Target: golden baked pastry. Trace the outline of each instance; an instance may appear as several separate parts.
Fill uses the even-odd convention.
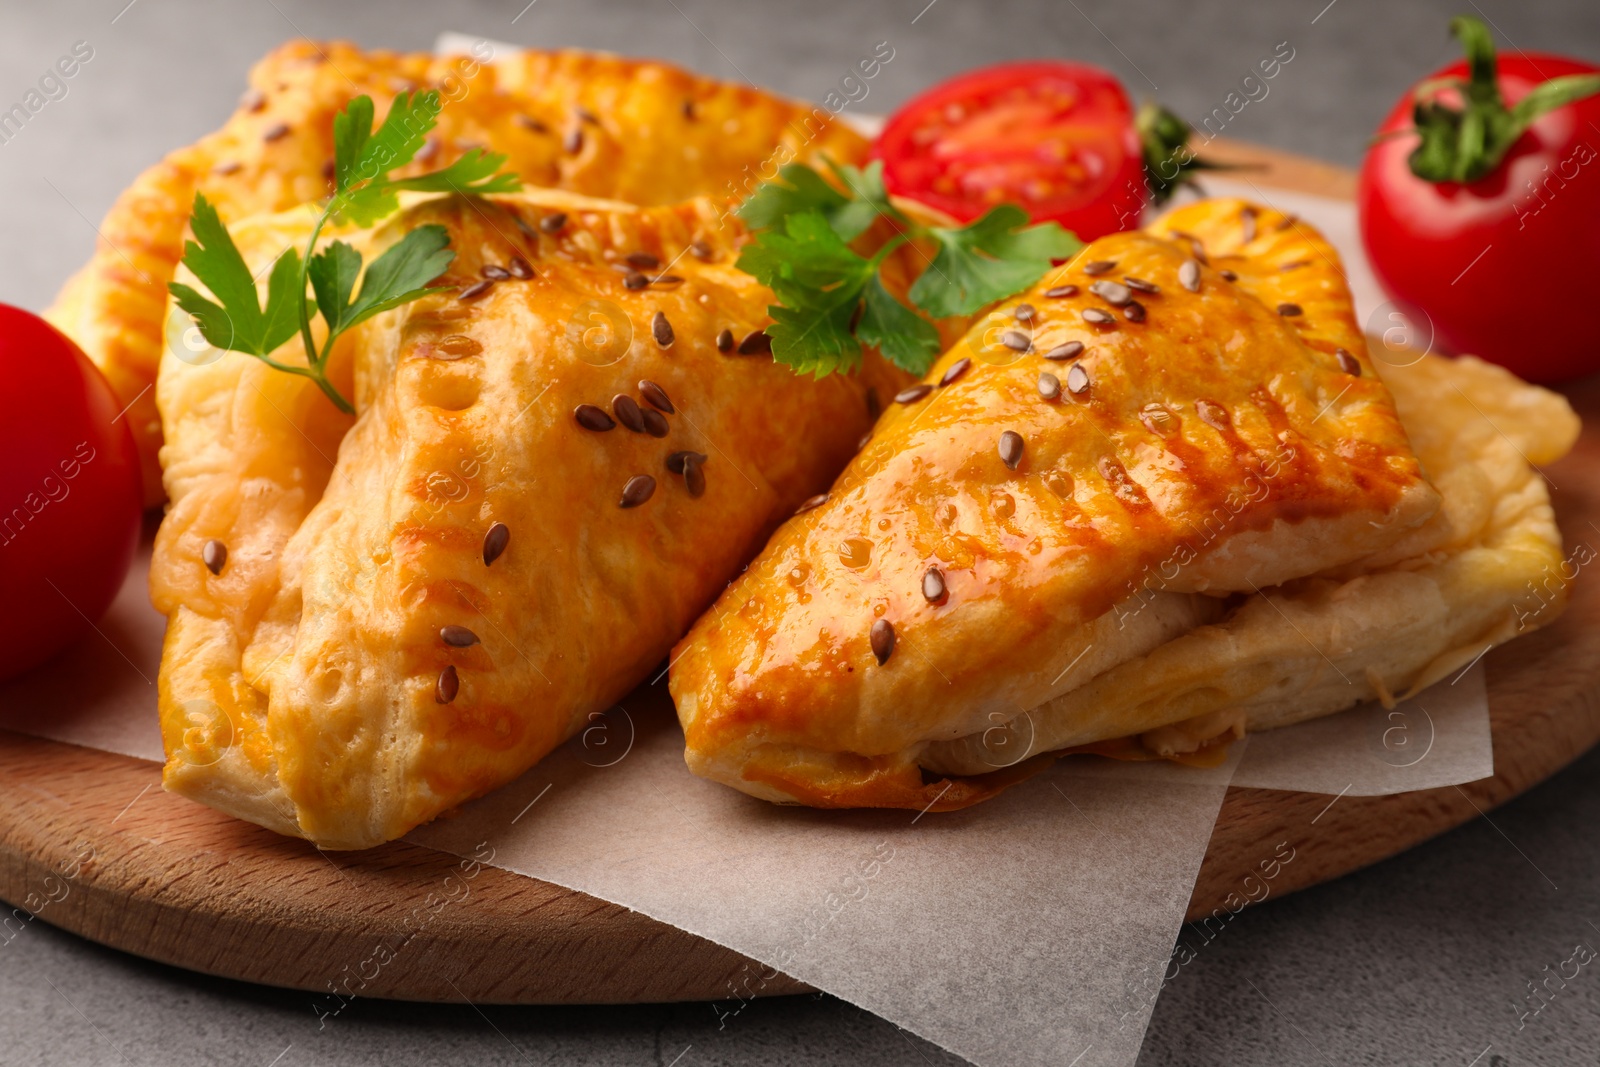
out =
[[[1559,561],[1560,542],[1541,483],[1516,448],[1541,461],[1570,447],[1576,423],[1563,401],[1484,364],[1429,359],[1393,373],[1400,410],[1368,357],[1334,249],[1301,222],[1239,201],[1209,201],[1172,212],[1144,232],[1108,236],[978,325],[926,377],[933,391],[885,414],[824,505],[791,520],[675,650],[671,682],[693,771],[763,798],[822,806],[958,807],[980,800],[1041,765],[1027,757],[1085,746],[1115,754],[1184,756],[1228,736],[1330,712],[1425,684],[1559,610],[1518,611],[1528,582]],[[1520,427],[1505,438],[1470,417],[1473,404]]]
[[[699,77],[667,64],[578,51],[524,52],[483,64],[471,56],[442,57],[361,50],[347,44],[295,40],[270,53],[250,72],[248,92],[223,128],[149,168],[119,197],[100,226],[101,241],[89,263],[67,283],[46,317],[81,345],[122,399],[143,458],[147,503],[160,502],[160,423],[151,386],[161,357],[166,288],[180,259],[194,193],[202,192],[227,223],[308,203],[330,192],[333,116],[358,94],[373,96],[380,118],[397,92],[436,88],[444,103],[436,128],[415,160],[395,176],[441,169],[475,146],[508,155],[507,167],[529,184],[649,205],[666,205],[697,196],[741,196],[790,160],[860,161],[866,143],[824,110],[786,101],[752,87]]]
[[[870,424],[869,389],[889,394],[906,379],[874,356],[859,375],[815,381],[738,348],[766,324],[771,292],[732,265],[745,234],[720,200],[647,208],[547,191],[485,201],[443,197],[414,204],[376,233],[353,235],[371,253],[417,224],[443,223],[458,256],[442,283],[464,286],[495,264],[514,271],[484,292],[432,295],[363,323],[336,344],[329,374],[360,415],[342,417],[312,383],[233,352],[164,357],[157,389],[167,442],[163,452],[170,508],[158,535],[150,580],[155,604],[170,617],[159,682],[167,788],[324,848],[359,848],[383,842],[516,776],[645,678],[781,518],[831,481]],[[238,222],[231,229],[248,265],[258,271],[287,245],[307,239],[308,215],[294,212]],[[670,277],[640,290],[620,267],[630,258],[670,264]],[[274,355],[303,363],[297,338]]]

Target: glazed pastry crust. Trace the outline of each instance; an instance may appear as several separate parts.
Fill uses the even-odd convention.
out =
[[[402,175],[445,167],[474,146],[507,154],[509,167],[529,184],[647,205],[666,205],[698,196],[739,197],[786,162],[820,157],[855,163],[865,155],[865,142],[823,109],[783,100],[754,88],[700,77],[666,63],[578,51],[524,52],[486,64],[471,56],[446,57],[361,50],[343,42],[319,43],[301,39],[282,45],[252,68],[247,94],[223,128],[149,168],[117,199],[99,228],[101,238],[90,262],[68,281],[46,317],[76,341],[104,373],[125,405],[143,459],[147,504],[162,500],[158,454],[162,430],[152,385],[161,359],[166,289],[180,258],[194,194],[203,193],[227,223],[311,203],[329,192],[333,116],[358,94],[373,96],[380,122],[396,92],[433,88],[445,101],[429,143]]]
[[[443,283],[460,286],[520,253],[537,277],[500,282],[474,303],[435,295],[369,321],[334,350],[333,377],[361,414],[341,417],[312,384],[235,353],[166,358],[157,390],[169,440],[163,454],[172,505],[156,542],[151,593],[170,620],[160,680],[167,788],[329,849],[373,846],[513,778],[644,679],[782,517],[829,482],[870,424],[867,389],[893,390],[904,378],[873,357],[861,375],[811,381],[769,360],[719,353],[713,339],[725,327],[739,337],[766,324],[771,293],[732,265],[744,232],[723,220],[723,200],[652,209],[549,192],[485,201],[430,199],[369,236],[368,256],[415,224],[445,224],[458,257]],[[574,407],[639,393],[641,378],[659,383],[676,407],[664,439],[618,427],[598,434],[576,424]],[[235,232],[248,261],[257,268],[306,232],[301,213],[245,221]],[[656,254],[683,282],[630,291],[614,264],[631,251]],[[706,454],[704,494],[696,499],[664,459],[683,448]],[[644,473],[658,481],[653,497],[634,509],[618,507],[625,482]],[[496,521],[510,528],[509,548],[490,567],[483,563],[484,536]],[[200,560],[210,538],[229,546],[227,565],[213,576]],[[441,627],[466,626],[481,640],[462,649],[442,643]],[[439,703],[436,682],[453,665],[461,683],[454,701]],[[676,335],[664,349],[650,329],[660,311]],[[534,224],[559,210],[570,220],[557,236]],[[704,241],[705,260],[684,251]],[[293,341],[276,356],[298,359]]]
[[[827,504],[790,521],[677,648],[672,679],[692,770],[761,796],[822,806],[956,807],[982,796],[925,778],[919,758],[927,746],[978,736],[1161,646],[1216,616],[1202,601],[1267,589],[1371,556],[1424,525],[1439,507],[1363,344],[1335,251],[1314,231],[1278,213],[1235,201],[1209,201],[1171,213],[1146,231],[1104,237],[1030,291],[996,307],[924,379],[934,384],[962,358],[972,366],[952,384],[883,415],[869,444],[835,484]],[[1092,283],[1131,276],[1158,286],[1138,323],[1090,291]],[[1070,341],[1082,341],[1088,390],[1071,395],[1067,364],[1040,355]],[[1033,305],[1032,351],[1021,355],[1000,342],[1020,303]],[[868,633],[880,617],[895,627],[895,652],[879,666]],[[1026,448],[1014,471],[1001,460],[999,438],[1007,430],[1021,434]],[[949,593],[937,604],[925,600],[921,582],[929,566],[940,567]],[[1111,611],[1132,596],[1160,601],[1129,626]],[[1195,293],[1178,281],[1197,240],[1206,255]],[[1037,384],[1041,371],[1060,377],[1060,399],[1042,399]],[[1093,325],[1081,316],[1090,307],[1111,312],[1112,325]],[[1112,722],[1094,740],[1126,735],[1135,724]],[[1067,283],[1080,287],[1077,297],[1049,298],[1044,291]],[[1359,376],[1342,369],[1340,349],[1361,366]],[[1113,261],[1109,274],[1085,267]]]

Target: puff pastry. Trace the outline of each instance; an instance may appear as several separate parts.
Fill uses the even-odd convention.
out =
[[[79,343],[125,402],[143,462],[147,503],[159,503],[161,426],[151,386],[161,359],[166,286],[177,266],[194,193],[203,191],[226,223],[291,208],[326,194],[331,179],[331,119],[354,95],[370,94],[382,116],[396,92],[436,88],[445,102],[436,129],[410,171],[437,170],[475,146],[507,154],[511,168],[529,184],[649,205],[670,204],[696,196],[741,196],[790,159],[860,161],[866,143],[823,109],[786,101],[752,87],[699,77],[667,64],[578,51],[522,52],[483,65],[470,58],[362,51],[348,44],[296,40],[267,55],[250,73],[248,92],[223,128],[149,168],[117,199],[99,228],[101,238],[90,262],[68,282],[45,317]]]
[[[1529,612],[1527,587],[1560,563],[1560,540],[1541,481],[1518,450],[1540,463],[1570,447],[1577,423],[1562,399],[1479,362],[1429,359],[1391,373],[1398,405],[1368,356],[1334,250],[1301,222],[1239,201],[1210,201],[1171,212],[1145,232],[1109,236],[977,326],[929,373],[930,395],[885,414],[824,505],[790,521],[675,650],[671,682],[693,771],[769,800],[825,806],[959,807],[980,800],[1041,765],[1039,754],[1086,747],[1111,754],[1181,756],[1248,729],[1264,729],[1421,686],[1559,611],[1558,595]]]
[[[154,601],[170,617],[159,683],[168,788],[328,849],[374,846],[516,776],[646,677],[782,517],[831,481],[870,424],[869,390],[892,392],[905,378],[874,357],[859,375],[814,381],[718,342],[760,333],[772,293],[732,266],[744,234],[710,198],[654,209],[548,191],[486,201],[443,198],[416,204],[368,239],[377,247],[418,223],[445,224],[458,257],[444,283],[462,285],[521,255],[535,277],[500,280],[479,298],[433,295],[364,323],[336,346],[329,372],[360,413],[341,417],[311,383],[232,352],[201,360],[165,356],[158,385],[170,509],[157,537],[151,580]],[[306,235],[307,216],[296,212],[241,221],[232,230],[253,269]],[[635,290],[615,267],[628,256],[655,256],[682,280]],[[553,233],[537,223],[559,213],[568,221]],[[297,359],[292,341],[277,358]]]

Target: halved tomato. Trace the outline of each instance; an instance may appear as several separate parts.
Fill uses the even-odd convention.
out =
[[[883,160],[888,191],[939,209],[966,223],[1001,203],[1017,203],[1037,222],[1055,220],[1086,240],[1137,225],[1146,197],[1141,145],[1129,99],[1119,83],[1107,72],[1089,65],[1053,61],[1030,61],[997,65],[958,76],[913,99],[893,115],[874,144],[873,156]]]

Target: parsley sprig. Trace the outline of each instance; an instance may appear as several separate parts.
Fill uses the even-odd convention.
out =
[[[862,168],[828,163],[842,191],[809,166],[791,163],[781,168],[776,180],[763,183],[737,212],[757,235],[742,251],[737,266],[771,288],[779,301],[767,310],[776,322],[767,328],[775,360],[818,377],[858,365],[865,345],[873,346],[898,367],[921,376],[940,354],[940,339],[931,319],[972,313],[1027,288],[1049,270],[1053,261],[1068,258],[1083,247],[1076,237],[1053,222],[1028,226],[1028,215],[1016,205],[999,205],[965,227],[938,227],[916,223],[892,204],[883,181],[881,161]],[[908,292],[909,308],[884,288],[879,271],[884,261],[901,244],[914,240],[930,242],[938,251]],[[898,231],[868,259],[849,247],[879,216],[890,220]]]
[[[417,226],[363,269],[363,255],[347,242],[335,240],[318,252],[317,242],[329,221],[368,228],[399,209],[399,191],[482,194],[512,192],[521,187],[515,175],[499,172],[507,157],[474,148],[445,169],[410,178],[390,179],[388,174],[412,161],[436,122],[441,106],[438,92],[399,93],[381,126],[374,132],[375,109],[370,96],[357,96],[333,119],[335,190],[324,204],[302,254],[292,246],[278,257],[269,274],[265,307],[260,303],[255,280],[216,209],[197,192],[190,221],[194,239],[186,242],[183,262],[216,300],[183,283],[168,283],[180,308],[191,316],[208,342],[217,348],[247,353],[278,370],[310,378],[343,413],[355,411],[327,377],[327,363],[336,339],[347,330],[380,313],[446,288],[428,285],[454,262],[447,231],[440,225]],[[281,363],[270,355],[299,332],[306,352],[306,366]],[[312,331],[308,287],[328,330],[319,352]]]

